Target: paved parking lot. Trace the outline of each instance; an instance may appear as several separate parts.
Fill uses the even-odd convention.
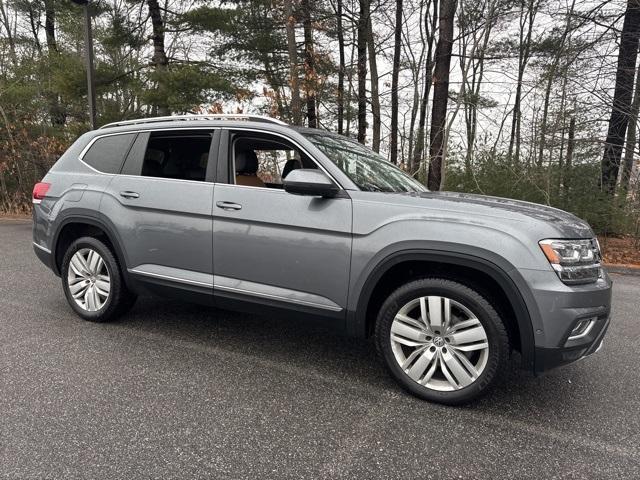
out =
[[[428,404],[403,393],[382,369],[370,342],[339,337],[316,326],[306,326],[299,321],[249,316],[153,298],[142,298],[127,317],[116,323],[102,325],[83,322],[67,306],[58,279],[37,260],[31,249],[30,222],[0,220],[0,478],[598,478],[640,478],[640,320],[640,277],[615,275],[614,319],[602,350],[592,357],[537,378],[514,371],[506,383],[472,407],[452,408]]]

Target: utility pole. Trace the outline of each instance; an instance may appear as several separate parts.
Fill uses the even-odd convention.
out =
[[[72,0],[72,2],[83,7],[85,20],[84,32],[85,38],[85,47],[84,52],[86,68],[88,95],[89,116],[92,129],[96,129],[96,102],[95,95],[94,72],[93,45],[91,15],[89,9],[89,0]]]

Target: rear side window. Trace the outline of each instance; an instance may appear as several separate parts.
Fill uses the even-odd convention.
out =
[[[98,138],[91,146],[84,156],[83,161],[100,172],[114,174],[119,173],[122,165],[132,143],[136,135],[134,132],[130,134],[114,135]]]
[[[151,135],[145,153],[140,174],[144,176],[186,180],[205,181],[206,172],[212,138],[210,133],[202,134],[159,134]]]

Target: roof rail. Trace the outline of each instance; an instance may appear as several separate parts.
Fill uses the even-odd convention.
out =
[[[253,121],[277,124],[280,125],[287,125],[286,123],[274,118],[264,116],[248,114],[194,114],[190,115],[164,116],[129,120],[109,123],[102,126],[98,129],[129,125],[156,123],[179,120],[182,121],[209,120],[232,120]]]

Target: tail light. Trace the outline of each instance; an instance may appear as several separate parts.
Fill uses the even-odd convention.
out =
[[[52,184],[44,182],[40,182],[35,184],[33,190],[32,199],[32,203],[37,204],[41,203],[42,200],[45,196],[51,185]]]

